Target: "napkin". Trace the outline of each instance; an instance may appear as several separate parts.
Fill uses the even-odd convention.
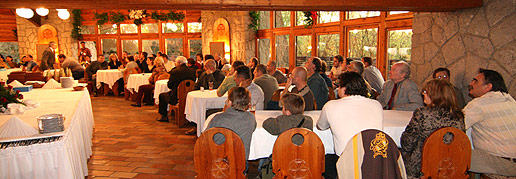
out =
[[[41,88],[46,89],[57,89],[61,88],[61,84],[54,80],[55,79],[51,79]]]
[[[6,123],[0,127],[0,138],[15,137],[28,136],[35,135],[39,133],[37,129],[31,126],[24,122],[20,119],[18,117],[14,116],[9,119]]]
[[[10,86],[15,87],[23,87],[24,85],[18,81],[16,80],[15,80],[10,83],[9,84]]]

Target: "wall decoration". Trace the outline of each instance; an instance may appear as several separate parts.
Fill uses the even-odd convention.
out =
[[[318,12],[316,11],[303,11],[305,17],[304,21],[305,23],[304,27],[307,28],[312,28],[313,24],[314,24],[314,20],[316,20],[318,16]]]
[[[102,14],[95,13],[95,17],[97,25],[102,25],[108,22],[109,21],[108,17],[108,13],[107,12],[105,13],[100,13]]]
[[[82,13],[83,12],[79,9],[74,9],[73,11],[72,9],[73,19],[72,24],[73,28],[71,33],[71,37],[77,40],[82,40],[83,38],[82,34],[81,33],[81,29],[82,21],[84,21],[84,20],[81,15]]]
[[[251,19],[251,24],[248,25],[249,29],[252,29],[256,31],[259,30],[259,24],[260,16],[258,11],[249,11],[249,15]]]

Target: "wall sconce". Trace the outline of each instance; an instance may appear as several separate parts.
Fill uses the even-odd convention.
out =
[[[37,8],[36,11],[37,14],[41,16],[47,16],[49,14],[49,10],[45,8]]]
[[[66,20],[70,17],[70,13],[66,10],[68,9],[56,9],[58,12],[58,17],[62,19],[62,20]]]
[[[20,8],[16,9],[16,14],[21,17],[28,19],[33,17],[34,15],[34,13],[31,9],[27,8]]]

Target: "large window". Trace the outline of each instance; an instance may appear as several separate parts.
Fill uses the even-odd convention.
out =
[[[316,55],[327,63],[327,70],[330,70],[333,65],[333,56],[335,56],[339,54],[339,47],[340,35],[338,34],[330,34],[326,35],[318,35],[317,38],[318,43],[317,50],[318,48],[317,54],[319,55]]]
[[[411,42],[412,32],[411,28],[406,30],[390,30],[388,34],[388,47],[387,52],[389,61],[388,66],[393,63],[401,60],[406,61],[410,61],[411,57]]]
[[[174,59],[178,56],[182,56],[183,54],[183,39],[181,38],[168,38],[170,39],[166,39],[166,48],[166,52],[169,57],[169,59]]]
[[[162,25],[163,29],[163,33],[180,33],[184,32],[183,23],[163,23]]]
[[[129,54],[133,55],[138,52],[139,52],[138,45],[138,40],[122,40],[122,51],[128,52]]]
[[[358,29],[350,30],[348,33],[349,42],[348,44],[349,48],[348,57],[359,59],[363,57],[370,57],[375,58],[377,53],[377,30],[376,28],[372,28],[370,29]]]
[[[202,40],[200,39],[192,39],[190,40],[189,41],[189,49],[190,57],[193,58],[194,58],[196,54],[201,53],[202,55]]]
[[[304,25],[306,24],[305,21],[306,18],[305,17],[303,11],[296,11],[296,25]]]
[[[259,23],[259,27],[260,31],[262,29],[269,29],[270,27],[270,11],[259,11],[259,17],[260,15]]]
[[[101,39],[102,53],[107,62],[109,58],[109,56],[112,53],[117,53],[117,40],[115,39]]]
[[[156,54],[160,51],[159,44],[159,40],[142,40],[142,51],[151,54]]]
[[[289,35],[277,35],[275,39],[276,57],[277,67],[284,67],[288,68],[289,66]]]
[[[306,61],[311,57],[312,48],[311,43],[311,35],[306,35],[304,36],[296,36],[296,66],[303,66]]]
[[[270,39],[269,39],[263,38],[265,39],[258,39],[258,57],[261,64],[265,64],[269,61],[271,57],[270,48]]]
[[[95,26],[93,25],[82,25],[81,27],[80,25],[81,34],[95,34]]]
[[[346,18],[349,20],[351,19],[355,19],[371,17],[379,16],[380,15],[380,11],[348,11],[347,14]]]
[[[290,11],[276,11],[275,14],[275,26],[276,28],[283,27],[289,27],[291,24],[291,18],[290,20],[291,15]]]
[[[103,24],[105,25],[101,25],[97,28],[99,29],[99,34],[116,34],[117,32],[117,28],[119,27],[115,24]]]
[[[123,34],[138,33],[138,26],[134,24],[120,24],[121,33]]]
[[[188,23],[188,32],[191,33],[201,33],[202,31],[202,23],[198,22],[190,22],[192,23]]]
[[[319,12],[318,23],[323,23],[336,22],[340,21],[340,12],[338,11],[321,11]]]
[[[159,28],[157,23],[153,23],[149,24],[142,24],[141,27],[141,33],[157,33],[159,32]]]

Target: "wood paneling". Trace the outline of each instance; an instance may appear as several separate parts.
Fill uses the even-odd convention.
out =
[[[13,31],[17,29],[16,20],[16,16],[12,10],[8,9],[0,9],[0,42],[17,42],[18,40]]]
[[[467,1],[461,0],[364,0],[355,1],[349,0],[328,0],[324,1],[302,0],[257,0],[253,1],[241,0],[192,0],[188,1],[182,0],[132,0],[128,1],[112,0],[48,0],[44,1],[36,0],[4,0],[0,2],[0,7],[9,8],[19,8],[21,7],[34,8],[44,7],[54,9],[58,8],[73,9],[174,9],[205,10],[237,10],[241,11],[254,10],[309,10],[313,11],[318,10],[331,11],[354,10],[374,10],[391,11],[396,10],[419,11],[452,11],[462,9],[478,7],[482,6],[482,0],[471,0]]]

